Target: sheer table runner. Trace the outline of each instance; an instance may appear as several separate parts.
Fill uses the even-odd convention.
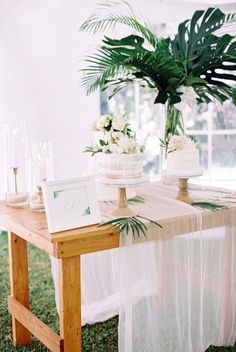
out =
[[[121,248],[82,256],[82,312],[83,324],[103,321],[119,313],[119,352],[204,352],[210,344],[221,345],[233,345],[236,339],[235,304],[235,288],[236,272],[235,264],[236,242],[235,237],[236,207],[217,212],[201,211],[174,199],[177,193],[177,188],[154,183],[145,186],[137,191],[144,199],[146,203],[134,205],[138,214],[157,220],[163,225],[163,229],[159,229],[153,225],[149,224],[147,238],[133,239],[131,235],[127,237],[121,236]],[[57,261],[52,259],[52,269],[57,297],[58,291],[58,268]],[[103,213],[107,215],[112,210],[111,206],[103,203],[101,207]]]

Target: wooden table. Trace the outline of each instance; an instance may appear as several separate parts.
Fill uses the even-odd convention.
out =
[[[8,300],[9,311],[12,316],[13,338],[13,342],[15,346],[22,345],[29,345],[31,342],[31,334],[36,337],[53,352],[80,352],[82,349],[81,322],[80,255],[107,249],[115,248],[119,246],[119,234],[116,229],[106,228],[100,228],[93,226],[57,233],[52,235],[48,233],[45,214],[31,212],[27,209],[16,209],[5,206],[3,202],[0,202],[0,225],[6,228],[9,232],[9,256],[11,293]],[[30,311],[29,300],[28,263],[27,254],[27,242],[28,242],[50,255],[60,259],[60,334],[59,336],[40,320]]]
[[[48,232],[45,213],[32,213],[27,209],[16,209],[5,206],[4,202],[0,202],[0,226],[5,227],[9,232],[9,249],[10,279],[11,293],[8,300],[9,310],[12,316],[13,334],[13,342],[15,346],[22,345],[29,345],[31,341],[31,335],[35,336],[53,352],[78,352],[82,351],[81,320],[81,298],[80,275],[80,256],[84,254],[119,247],[119,232],[116,228],[92,226],[52,234]],[[52,256],[60,259],[60,336],[54,332],[30,311],[29,300],[28,266],[27,253],[27,241],[33,245]],[[163,225],[163,229],[157,229],[149,236],[136,241],[156,240],[164,236],[172,236],[189,232],[188,218],[193,220],[194,212],[190,211],[186,214],[168,215],[162,199],[160,205],[156,205],[159,215],[158,221]],[[203,229],[225,225],[227,211],[236,211],[236,206],[232,209],[219,211],[213,216],[211,212],[203,212]],[[173,226],[175,233],[170,233],[170,221]],[[154,189],[150,188],[149,193],[151,198]],[[174,193],[170,190],[171,197],[175,197]]]

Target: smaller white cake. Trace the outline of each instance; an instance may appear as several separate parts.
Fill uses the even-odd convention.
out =
[[[129,179],[138,178],[143,176],[143,153],[131,154],[123,154],[113,153],[109,154],[101,153],[96,156],[97,166],[97,172],[100,177],[108,179]]]
[[[176,173],[178,174],[183,173],[194,174],[200,172],[199,151],[195,142],[190,138],[185,136],[181,136],[173,135],[170,140],[168,147],[168,151],[166,163],[166,171],[173,174]]]

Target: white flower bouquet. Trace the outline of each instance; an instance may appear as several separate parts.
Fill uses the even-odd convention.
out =
[[[170,138],[168,146],[168,152],[184,150],[188,150],[188,151],[197,149],[196,148],[196,144],[191,138],[184,135],[174,135]]]
[[[138,154],[144,152],[144,146],[138,144],[136,140],[136,135],[131,129],[129,124],[126,119],[124,115],[119,117],[112,114],[108,115],[101,116],[98,120],[93,123],[93,130],[101,132],[101,137],[99,140],[98,144],[86,147],[85,152],[89,152],[93,155],[97,153],[105,153],[128,154]]]

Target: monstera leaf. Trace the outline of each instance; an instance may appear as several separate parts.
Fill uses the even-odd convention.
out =
[[[236,20],[236,14],[225,15],[221,10],[214,8],[210,8],[205,11],[196,11],[191,20],[185,21],[179,25],[178,32],[174,39],[171,43],[174,55],[184,62],[189,76],[198,77],[202,77],[207,83],[196,83],[196,85],[202,85],[206,87],[201,96],[201,89],[197,90],[203,101],[209,102],[211,100],[210,96],[219,100],[222,102],[232,96],[233,90],[229,90],[230,87],[226,81],[236,81],[236,75],[226,71],[234,71],[236,68],[236,44],[233,36],[226,34],[221,37],[213,34],[218,30],[226,23],[231,22]],[[220,87],[218,92],[214,86]]]

